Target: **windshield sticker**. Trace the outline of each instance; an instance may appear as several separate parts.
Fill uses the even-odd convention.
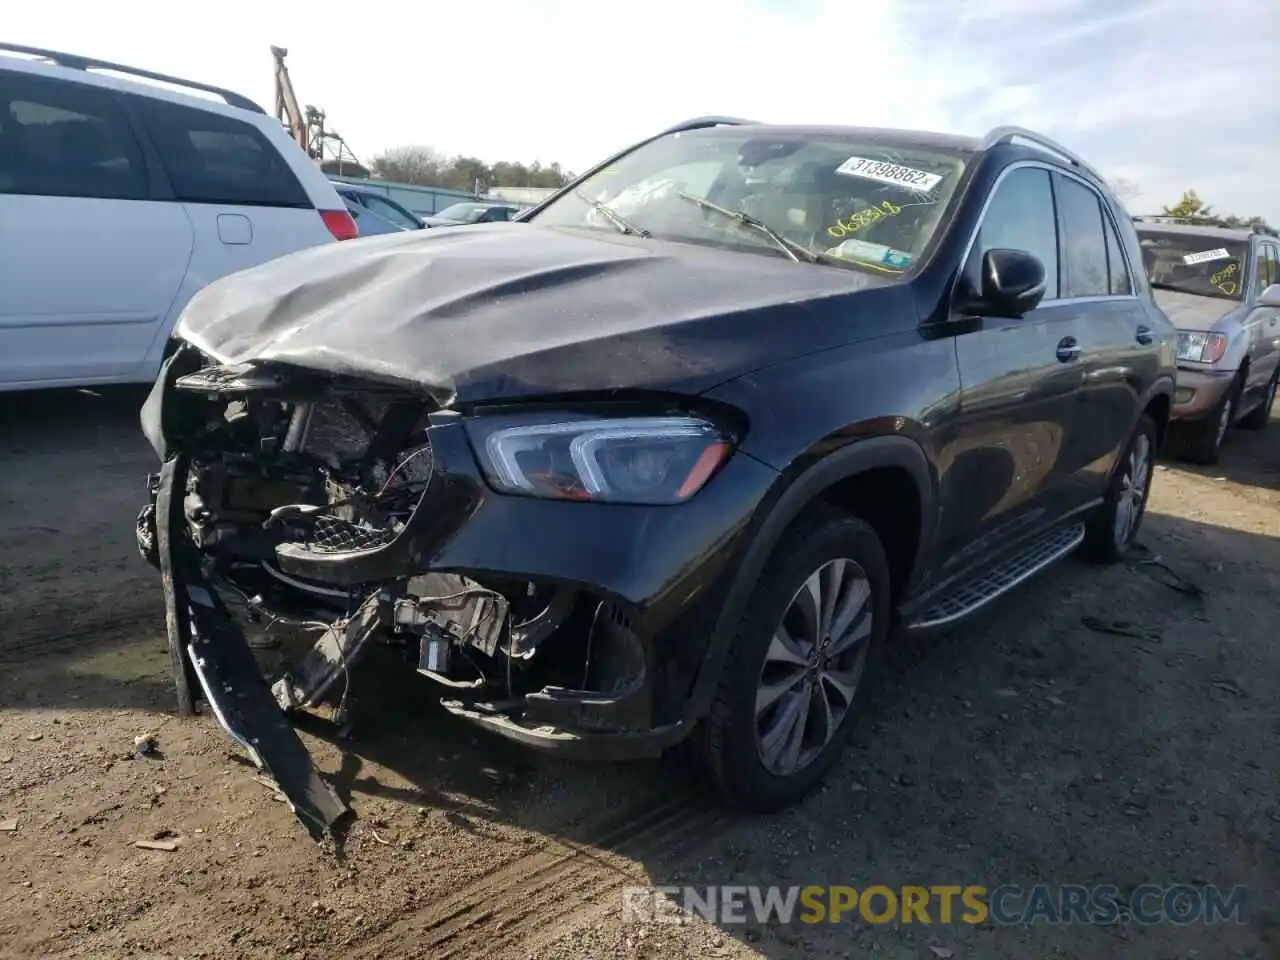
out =
[[[1185,255],[1183,259],[1184,264],[1191,265],[1230,258],[1230,254],[1226,248],[1218,248],[1216,249]]]
[[[1215,285],[1220,285],[1237,273],[1239,268],[1235,262],[1223,268],[1210,277],[1210,282]]]
[[[926,193],[932,190],[944,178],[940,175],[926,172],[902,165],[858,157],[850,157],[835,170],[838,174],[870,180]]]
[[[911,257],[909,253],[897,250],[881,244],[877,244],[851,238],[826,251],[829,255],[874,265],[880,265],[897,270],[904,270],[910,265]]]
[[[826,233],[832,238],[838,240],[858,232],[887,217],[899,215],[902,208],[889,201],[885,201],[878,206],[867,208],[840,220],[826,229]]]

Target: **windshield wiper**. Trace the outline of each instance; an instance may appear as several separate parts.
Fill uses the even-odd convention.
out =
[[[804,260],[815,263],[832,263],[832,260],[823,254],[782,236],[779,232],[765,223],[744,212],[723,207],[708,200],[678,191],[678,196],[701,207],[717,212],[763,234],[782,250],[793,260],[797,262]]]
[[[601,201],[591,199],[576,189],[572,193],[603,216],[623,234],[632,234],[645,238],[651,237],[651,233],[645,229],[636,227]]]

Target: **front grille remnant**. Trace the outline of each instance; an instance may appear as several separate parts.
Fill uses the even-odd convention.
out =
[[[302,549],[316,552],[335,553],[368,549],[382,546],[394,540],[395,532],[391,530],[371,528],[330,515],[316,515],[310,538],[297,544]]]

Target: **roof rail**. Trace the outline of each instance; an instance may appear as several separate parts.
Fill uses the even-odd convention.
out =
[[[87,71],[91,69],[108,70],[214,94],[222,98],[228,105],[258,113],[266,113],[261,107],[244,96],[222,88],[107,61],[56,51],[0,42],[0,51],[5,51],[24,54],[50,61],[60,66]]]
[[[1012,142],[1017,139],[1026,140],[1046,151],[1056,154],[1078,168],[1090,174],[1101,182],[1106,183],[1106,179],[1074,152],[1045,136],[1025,128],[1017,126],[999,126],[989,131],[983,141],[981,149],[988,149],[999,144]]]
[[[755,124],[759,121],[733,117],[712,115],[693,118],[677,124],[663,131],[662,135],[688,131],[723,125],[731,126]]]

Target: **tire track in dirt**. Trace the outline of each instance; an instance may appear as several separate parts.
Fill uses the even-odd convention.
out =
[[[398,944],[411,943],[425,955],[441,958],[495,956],[495,951],[563,935],[599,909],[609,909],[611,896],[624,886],[646,884],[643,863],[678,861],[728,830],[734,817],[697,796],[654,793],[582,831],[581,839],[553,840],[551,845],[478,878],[420,915],[391,921],[379,934],[361,944],[352,957],[375,957]]]

